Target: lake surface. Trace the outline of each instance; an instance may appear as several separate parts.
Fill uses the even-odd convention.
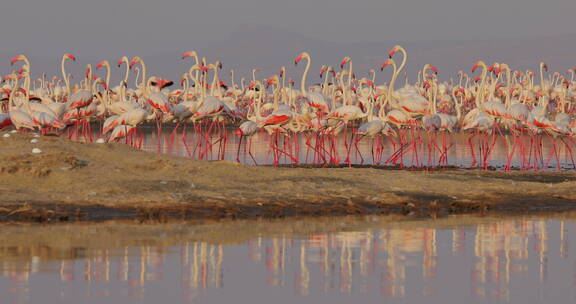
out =
[[[273,220],[207,221],[158,223],[116,222],[44,225],[22,224],[3,224],[0,233],[0,303],[323,303],[574,303],[576,297],[576,213],[549,216],[501,217],[457,216],[439,219],[414,220],[398,216],[335,217]]]

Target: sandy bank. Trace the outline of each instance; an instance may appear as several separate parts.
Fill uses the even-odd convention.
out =
[[[505,211],[520,212],[538,210],[563,210],[576,209],[576,172],[489,172],[470,170],[453,170],[432,172],[366,168],[278,168],[245,166],[230,162],[210,161],[194,161],[189,159],[138,151],[122,144],[83,144],[55,137],[38,137],[38,143],[31,143],[32,135],[14,134],[6,138],[0,132],[0,220],[47,220],[102,219],[120,217],[161,217],[166,216],[212,218],[227,217],[276,217],[294,215],[340,214],[386,214],[390,213],[443,214],[483,211]],[[33,154],[32,148],[39,148],[43,153]]]

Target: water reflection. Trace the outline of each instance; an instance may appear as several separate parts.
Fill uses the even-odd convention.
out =
[[[400,146],[396,138],[364,138],[354,144],[350,151],[346,148],[351,139],[340,133],[336,138],[318,136],[311,134],[296,134],[289,137],[281,136],[277,139],[264,132],[259,132],[241,142],[231,129],[225,130],[223,138],[216,134],[208,136],[189,131],[171,137],[171,127],[166,127],[159,139],[155,128],[143,127],[141,131],[143,136],[141,148],[146,151],[159,152],[198,159],[239,161],[245,164],[272,165],[275,158],[271,145],[276,139],[280,149],[286,151],[277,155],[279,164],[296,164],[311,164],[336,163],[345,164],[348,155],[351,164],[376,165],[388,166],[401,164],[411,167],[433,167],[447,165],[465,168],[476,167],[483,167],[483,159],[486,159],[486,165],[504,169],[509,161],[510,168],[523,169],[559,169],[570,170],[575,168],[572,149],[564,143],[556,144],[556,156],[552,139],[548,136],[539,136],[535,139],[542,140],[540,150],[536,151],[533,145],[535,138],[525,135],[515,139],[511,136],[492,138],[488,154],[480,147],[480,137],[462,133],[433,135],[422,131],[416,133],[416,145],[399,154],[395,153]]]
[[[573,301],[576,276],[575,259],[569,255],[574,249],[575,213],[547,217],[483,218],[470,216],[421,221],[397,219],[386,217],[357,217],[263,221],[241,221],[147,224],[137,224],[126,222],[45,226],[27,225],[4,225],[0,234],[0,292],[3,303],[141,302],[145,303],[173,302],[268,302],[291,303],[295,302],[348,303],[356,299],[367,302],[397,301],[411,303],[477,302],[482,303],[509,302],[537,303],[542,302],[567,303]]]

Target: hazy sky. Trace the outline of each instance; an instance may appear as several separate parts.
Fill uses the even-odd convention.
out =
[[[0,6],[0,56],[6,57],[22,52],[36,58],[53,58],[53,66],[57,67],[60,54],[73,51],[80,58],[115,59],[123,55],[150,56],[156,54],[179,54],[188,49],[203,49],[212,52],[211,46],[215,43],[221,48],[235,48],[233,44],[226,44],[239,29],[244,29],[255,48],[265,45],[277,29],[282,36],[291,33],[303,38],[299,46],[305,50],[312,41],[345,44],[393,41],[431,41],[438,44],[437,40],[460,41],[464,40],[521,39],[544,36],[576,34],[575,22],[576,0],[400,0],[396,1],[374,0],[291,0],[280,1],[262,0],[214,0],[199,2],[191,0],[9,0]],[[250,36],[250,29],[273,28],[263,33],[255,30],[254,35],[262,35],[262,40]],[[253,56],[248,48],[236,55],[240,58]],[[555,46],[536,46],[544,51]],[[321,59],[323,54],[312,54]],[[290,64],[288,60],[277,64]],[[387,50],[376,50],[382,54]],[[421,65],[425,62],[413,62]]]

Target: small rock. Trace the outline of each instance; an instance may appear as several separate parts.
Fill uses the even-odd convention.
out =
[[[7,133],[2,136],[5,138],[7,138],[11,136],[9,133]]]
[[[38,139],[33,139],[29,142],[34,143],[38,143]]]
[[[13,134],[17,132],[16,130],[12,130],[12,131],[9,132]]]
[[[39,153],[43,153],[41,152],[43,151],[38,148],[33,148],[32,151],[32,153],[38,154]]]
[[[165,181],[160,181],[160,184],[166,185],[168,183]]]
[[[40,137],[40,135],[38,134],[34,134],[33,137]]]
[[[98,138],[96,141],[96,143],[101,144],[106,143],[106,140],[103,138]]]
[[[190,188],[195,189],[196,188],[195,184],[191,183],[190,184]]]

